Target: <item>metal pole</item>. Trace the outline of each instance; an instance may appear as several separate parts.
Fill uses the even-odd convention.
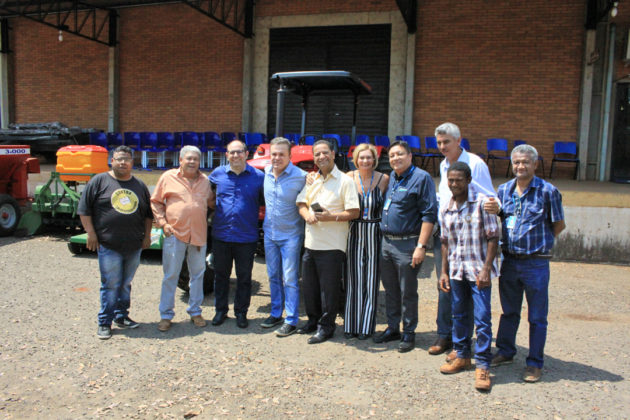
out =
[[[616,29],[616,24],[610,24],[609,47],[607,54],[607,65],[605,83],[604,110],[604,116],[602,125],[601,148],[599,167],[599,181],[605,181],[606,168],[608,159],[608,143],[610,127],[610,113],[612,93],[614,62],[614,57]]]
[[[307,115],[308,94],[304,93],[302,97],[302,111],[301,128],[301,132],[300,137],[304,136],[306,131]]]
[[[356,144],[356,126],[357,116],[358,100],[358,96],[356,93],[354,96],[353,122],[352,125],[351,140],[351,144],[354,145]]]
[[[284,126],[283,128],[284,120],[284,108],[285,94],[287,90],[285,85],[284,85],[281,80],[279,89],[277,91],[277,103],[276,124],[275,137],[282,137],[284,134]]]

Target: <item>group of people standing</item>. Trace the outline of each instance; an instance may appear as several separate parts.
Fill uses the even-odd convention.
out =
[[[187,311],[196,327],[207,325],[201,314],[206,249],[207,208],[213,209],[212,238],[215,272],[215,314],[211,324],[219,326],[228,318],[229,280],[234,261],[237,283],[233,309],[238,328],[246,328],[251,294],[251,277],[258,233],[258,205],[265,203],[264,243],[271,298],[271,315],[260,324],[264,328],[276,328],[277,337],[309,333],[308,344],[322,343],[334,336],[338,311],[344,305],[344,337],[364,340],[372,336],[375,343],[399,341],[398,352],[413,350],[418,319],[418,274],[429,246],[434,250],[439,293],[436,342],[429,349],[429,354],[449,353],[440,371],[447,375],[471,368],[472,334],[476,326],[475,363],[475,388],[490,390],[489,367],[512,362],[516,352],[515,339],[520,320],[523,292],[527,298],[530,329],[530,348],[523,380],[533,383],[541,378],[547,324],[549,267],[554,238],[565,228],[560,192],[550,184],[534,175],[539,158],[532,145],[517,146],[511,156],[515,178],[494,190],[486,163],[460,146],[461,134],[456,124],[444,123],[435,130],[439,149],[445,157],[440,166],[441,177],[437,193],[431,175],[413,164],[414,155],[406,141],[393,142],[387,152],[392,170],[389,175],[376,171],[378,159],[376,147],[363,143],[352,151],[356,170],[343,174],[335,164],[335,148],[328,140],[318,140],[312,147],[317,172],[309,175],[291,163],[291,143],[281,136],[270,141],[270,165],[263,172],[248,165],[246,144],[236,139],[227,146],[228,164],[215,169],[207,179],[199,170],[200,150],[187,145],[180,151],[180,167],[164,172],[150,198],[145,186],[131,175],[131,151],[123,147],[114,150],[111,171],[92,178],[82,197],[79,212],[88,236],[88,249],[98,250],[101,273],[101,303],[98,338],[111,338],[111,322],[121,328],[134,328],[139,325],[128,317],[130,286],[142,249],[147,247],[152,219],[164,231],[162,288],[158,329],[166,332],[172,325],[175,289],[182,262],[186,257],[190,274],[190,296]],[[497,353],[492,357],[491,283],[498,276],[502,310],[497,339]],[[387,329],[375,334],[377,299],[380,281],[385,289]],[[300,276],[307,321],[299,326]],[[499,270],[499,248],[503,256]]]

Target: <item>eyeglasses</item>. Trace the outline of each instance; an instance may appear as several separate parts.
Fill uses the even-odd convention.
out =
[[[246,150],[233,150],[232,151],[228,151],[226,152],[230,155],[240,155],[246,153]]]
[[[117,157],[113,158],[116,162],[131,162],[133,159],[129,157]]]

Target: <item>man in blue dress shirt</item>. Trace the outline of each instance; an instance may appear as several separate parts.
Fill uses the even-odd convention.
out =
[[[248,327],[247,314],[251,298],[251,280],[254,258],[258,237],[258,221],[259,207],[262,201],[264,173],[246,163],[248,152],[245,143],[239,140],[234,140],[228,144],[226,153],[229,164],[218,167],[209,176],[212,186],[216,191],[216,210],[213,218],[212,239],[215,273],[215,302],[216,312],[212,321],[212,325],[221,325],[227,317],[228,310],[229,281],[232,270],[232,262],[234,262],[237,278],[237,287],[234,302],[234,311],[239,329]]]
[[[415,345],[415,331],[418,321],[418,288],[417,276],[424,258],[434,225],[437,220],[437,203],[434,183],[430,175],[425,171],[412,165],[413,156],[409,145],[403,141],[396,141],[389,148],[389,161],[393,170],[385,198],[380,226],[383,234],[380,268],[381,279],[386,292],[386,308],[388,323],[387,329],[373,339],[376,344],[400,339],[398,351],[402,353],[412,350]],[[403,335],[400,334],[401,317],[403,326]]]
[[[296,199],[305,184],[306,173],[291,163],[291,143],[287,138],[277,137],[270,142],[271,164],[265,168],[264,193],[266,207],[264,225],[264,243],[267,271],[270,283],[271,309],[270,316],[260,325],[264,328],[271,328],[282,323],[283,324],[276,332],[276,336],[283,337],[293,334],[296,330],[299,317],[299,282],[298,284],[300,255],[304,240],[304,222],[298,211]],[[286,310],[286,321],[282,319],[283,310]]]
[[[561,194],[553,185],[535,176],[538,159],[537,150],[529,145],[519,145],[512,150],[511,158],[515,179],[499,186],[497,198],[501,204],[501,209],[495,204],[492,211],[499,214],[502,221],[502,238],[500,243],[504,259],[501,269],[499,281],[499,293],[503,313],[500,319],[496,341],[498,351],[492,360],[491,367],[511,363],[516,353],[515,340],[520,321],[523,293],[525,293],[528,305],[529,337],[529,353],[523,378],[524,382],[538,382],[542,373],[544,346],[546,341],[548,304],[549,264],[554,240],[565,228]]]

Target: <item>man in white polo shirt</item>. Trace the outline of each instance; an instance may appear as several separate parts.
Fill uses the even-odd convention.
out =
[[[348,221],[358,217],[360,208],[355,187],[351,178],[343,174],[334,163],[335,154],[331,144],[326,140],[319,140],[313,144],[314,163],[320,169],[313,183],[305,186],[296,199],[301,217],[306,221],[305,234],[305,250],[302,260],[302,288],[308,322],[297,330],[301,335],[317,331],[308,341],[309,345],[326,341],[334,335],[336,318],[339,307],[342,275],[349,228]]]

